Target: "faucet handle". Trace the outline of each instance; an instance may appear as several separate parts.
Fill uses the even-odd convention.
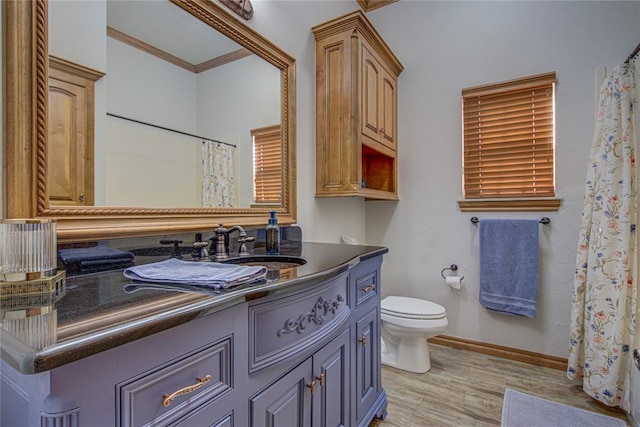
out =
[[[170,239],[160,239],[159,243],[164,245],[173,244],[173,254],[170,256],[173,258],[182,258],[182,255],[181,250],[179,246],[184,241],[177,239],[174,240]]]
[[[193,249],[191,255],[193,258],[200,259],[205,259],[209,257],[209,253],[207,248],[208,244],[208,242],[201,241],[197,241],[193,243]]]
[[[245,243],[247,242],[251,242],[256,240],[255,237],[251,236],[250,237],[246,236],[246,233],[241,237],[237,240],[240,244],[239,253],[238,251],[238,256],[242,257],[243,256],[248,256],[250,255],[247,250]]]

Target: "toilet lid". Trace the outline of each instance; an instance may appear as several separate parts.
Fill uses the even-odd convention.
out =
[[[438,304],[428,301],[414,298],[397,296],[388,296],[381,301],[381,312],[387,314],[398,317],[413,319],[438,319],[446,316],[446,311],[444,307]]]

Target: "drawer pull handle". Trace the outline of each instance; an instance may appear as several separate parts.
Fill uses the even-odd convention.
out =
[[[370,285],[365,287],[361,290],[365,293],[367,293],[375,289],[375,285]]]
[[[212,379],[211,375],[207,375],[203,377],[197,377],[196,380],[198,381],[196,384],[188,386],[178,390],[173,393],[169,395],[165,394],[163,397],[162,406],[166,407],[170,406],[173,400],[178,396],[191,393],[199,388]]]
[[[314,381],[313,381],[305,386],[309,388],[312,395],[315,393],[315,388],[316,382]]]
[[[325,375],[325,373],[324,372],[317,376],[316,375],[316,379],[319,381],[319,385],[322,386],[324,385]]]
[[[367,346],[367,339],[365,335],[363,335],[358,341],[365,347]]]

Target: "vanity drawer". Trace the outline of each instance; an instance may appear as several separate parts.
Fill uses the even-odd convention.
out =
[[[164,426],[172,423],[204,405],[220,397],[232,389],[232,340],[232,336],[228,336],[220,341],[150,371],[116,385],[120,427],[157,426]]]
[[[348,275],[343,275],[323,285],[287,296],[251,305],[249,309],[249,373],[253,373],[310,349],[318,342],[345,323],[350,314],[348,295]]]
[[[364,303],[372,298],[375,298],[378,293],[379,284],[378,281],[378,271],[369,271],[360,276],[356,277],[355,278],[356,307],[358,307]]]

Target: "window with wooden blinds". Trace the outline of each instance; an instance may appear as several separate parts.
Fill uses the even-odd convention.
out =
[[[251,130],[253,141],[254,173],[254,199],[256,203],[280,204],[282,201],[282,163],[281,136],[280,125]]]
[[[554,168],[554,97],[555,73],[547,73],[506,82],[469,88],[462,91],[463,112],[464,192],[465,199],[555,197]]]

